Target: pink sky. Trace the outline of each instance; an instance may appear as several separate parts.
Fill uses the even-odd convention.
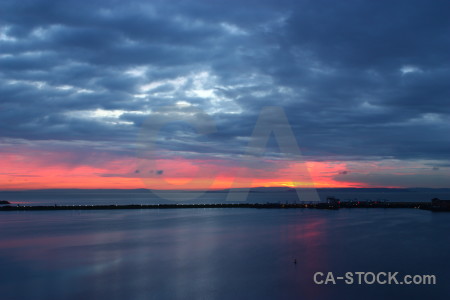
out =
[[[159,159],[152,161],[139,160],[135,157],[114,156],[106,153],[98,153],[80,157],[80,153],[39,150],[33,150],[22,148],[15,151],[3,152],[0,157],[2,168],[0,175],[0,190],[63,188],[121,188],[125,189],[138,188],[163,189],[221,189],[233,187],[262,186],[266,187],[285,186],[293,187],[297,186],[332,187],[370,187],[370,185],[353,180],[345,181],[345,174],[352,172],[359,172],[368,167],[390,171],[388,166],[372,166],[368,163],[352,165],[353,171],[347,171],[350,167],[348,163],[342,162],[306,162],[312,183],[308,176],[302,176],[304,169],[302,163],[289,161],[273,161],[265,159],[256,160],[251,164],[243,164],[236,161],[171,158]]]

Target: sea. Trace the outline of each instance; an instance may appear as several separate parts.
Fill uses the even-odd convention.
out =
[[[448,299],[450,292],[450,213],[411,209],[364,208],[331,210],[304,209],[202,208],[177,209],[35,211],[0,211],[0,300],[28,299],[288,299]],[[55,205],[136,204],[166,203],[174,200],[162,199],[148,191],[65,191],[0,192],[0,200],[8,200],[14,205]],[[352,190],[319,190],[320,197],[335,196],[342,200],[403,201],[428,201],[434,197],[449,199],[445,191],[418,190],[398,191],[383,190],[359,192]],[[262,203],[299,201],[292,192],[255,193],[248,194],[248,201]],[[226,196],[224,192],[202,194],[198,199],[186,200],[198,203],[223,202]],[[420,279],[425,275],[432,275],[436,280],[427,284],[406,284],[403,279],[407,275]],[[397,280],[388,282],[389,274]]]

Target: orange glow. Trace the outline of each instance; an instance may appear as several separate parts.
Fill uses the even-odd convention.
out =
[[[21,150],[16,153],[3,153],[0,157],[2,168],[0,175],[0,189],[5,190],[62,188],[107,188],[128,189],[139,188],[162,189],[224,189],[234,187],[294,187],[311,186],[311,178],[315,187],[366,187],[358,183],[337,181],[332,178],[341,170],[346,169],[346,163],[322,162],[308,162],[307,166],[311,177],[299,176],[303,167],[297,162],[262,161],[270,166],[270,171],[248,167],[229,166],[225,161],[215,160],[160,159],[153,162],[155,169],[141,170],[142,166],[135,157],[112,157],[105,155],[95,160],[82,160],[70,153],[35,151],[29,152]]]

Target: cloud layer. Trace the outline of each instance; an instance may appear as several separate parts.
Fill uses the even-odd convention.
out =
[[[166,156],[223,160],[226,164],[239,165],[239,156],[244,154],[260,111],[265,106],[277,105],[284,109],[300,147],[308,161],[361,162],[395,160],[397,169],[414,161],[423,168],[441,167],[441,173],[449,166],[450,62],[450,3],[446,1],[276,1],[59,1],[34,0],[21,2],[4,0],[0,4],[0,134],[3,150],[25,144],[29,148],[78,153],[77,159],[88,159],[86,153],[106,153],[120,157],[132,157],[139,148],[143,123],[162,118],[175,121],[162,127],[156,145]],[[196,134],[192,126],[176,119],[179,113],[199,123],[194,112],[199,110],[210,117],[215,127],[214,133]],[[277,143],[269,143],[268,156],[276,159]],[[346,176],[357,176],[351,169],[349,174],[336,172],[336,180]],[[375,175],[368,182],[379,180]]]

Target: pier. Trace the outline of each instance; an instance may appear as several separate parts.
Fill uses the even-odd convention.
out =
[[[257,203],[230,203],[208,204],[184,204],[180,203],[174,204],[138,204],[116,205],[51,205],[41,206],[37,205],[33,206],[29,205],[6,205],[0,206],[0,211],[28,211],[71,210],[112,210],[135,209],[172,209],[195,208],[246,208],[269,209],[327,209],[331,210],[344,209],[371,208],[409,208],[422,209],[434,211],[450,211],[447,200],[443,200],[430,202],[409,202],[367,201],[342,201],[332,198],[326,202],[310,203],[267,203],[263,204]]]

